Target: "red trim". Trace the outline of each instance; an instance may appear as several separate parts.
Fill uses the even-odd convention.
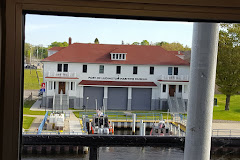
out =
[[[44,78],[49,78],[62,79],[78,79],[80,78],[68,77],[46,77]]]
[[[128,82],[124,81],[126,82],[118,81],[97,81],[87,80],[83,80],[78,84],[81,85],[96,85],[111,86],[141,86],[146,87],[144,86],[148,87],[146,86],[151,87],[156,87],[157,85],[153,82],[132,82],[126,81]]]
[[[168,80],[158,80],[158,81],[171,82],[190,82],[188,81],[180,81]]]

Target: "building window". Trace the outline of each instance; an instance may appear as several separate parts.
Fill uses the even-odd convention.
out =
[[[116,66],[116,74],[121,74],[121,66]]]
[[[83,73],[87,73],[87,65],[83,65]]]
[[[182,85],[179,85],[179,93],[182,93]]]
[[[64,67],[63,72],[68,72],[68,64],[64,64]]]
[[[178,67],[174,67],[174,75],[178,75]]]
[[[154,72],[154,67],[150,67],[150,74],[152,74],[153,76]]]
[[[104,65],[100,65],[99,68],[99,73],[104,73]]]
[[[54,80],[54,89],[56,89],[56,82]]]
[[[62,72],[62,64],[58,64],[57,72],[58,70],[58,72]]]
[[[133,74],[137,74],[138,67],[136,66],[134,66],[133,69]]]
[[[70,82],[70,90],[74,91],[72,90],[74,90],[74,86],[75,82]]]
[[[168,75],[172,75],[172,67],[168,67]]]
[[[111,60],[126,60],[126,53],[111,53]]]
[[[166,85],[163,85],[163,89],[162,92],[166,92]]]

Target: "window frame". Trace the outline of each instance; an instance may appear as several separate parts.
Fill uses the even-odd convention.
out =
[[[163,84],[162,92],[165,93],[166,93],[166,87],[167,89],[166,84]]]
[[[68,72],[68,64],[63,64],[63,72],[67,72]],[[65,70],[65,65],[66,67],[66,71]]]
[[[122,74],[121,73],[121,66],[116,66],[116,74]],[[119,70],[119,73],[118,72]]]
[[[133,74],[138,74],[138,66],[133,66]]]
[[[64,66],[60,63],[58,63],[57,66],[57,72],[62,72],[63,70],[62,66]]]
[[[85,64],[83,65],[82,66],[82,73],[87,73],[87,68],[88,68],[86,64]],[[86,67],[85,68],[85,66],[86,66]]]
[[[24,15],[27,13],[33,13],[53,15],[78,16],[85,16],[106,17],[130,19],[162,20],[166,19],[171,20],[207,22],[240,22],[240,16],[237,12],[233,13],[227,7],[234,7],[234,0],[216,4],[214,12],[204,12],[209,10],[209,6],[211,6],[211,2],[204,1],[200,2],[200,1],[193,4],[189,1],[185,1],[180,3],[176,1],[168,4],[170,9],[172,6],[175,9],[171,9],[162,10],[161,2],[157,3],[153,1],[151,2],[141,0],[142,3],[137,2],[132,2],[132,4],[125,4],[124,2],[116,1],[115,3],[123,5],[123,9],[119,10],[118,5],[113,5],[112,2],[101,2],[106,6],[103,10],[101,7],[96,7],[97,3],[92,3],[81,1],[75,1],[71,0],[67,1],[68,7],[65,1],[58,1],[50,0],[43,3],[39,1],[34,0],[30,3],[27,1],[17,1],[15,0],[11,1],[7,0],[1,3],[5,2],[5,9],[2,13],[6,14],[6,18],[3,22],[3,26],[2,42],[0,59],[4,56],[3,62],[0,68],[1,75],[0,80],[3,87],[0,91],[1,95],[0,97],[2,105],[0,115],[2,121],[1,126],[5,126],[4,130],[0,132],[4,138],[0,147],[2,152],[1,155],[7,159],[19,159],[19,145],[21,142],[20,138],[21,134],[21,117],[19,117],[22,110],[23,101],[21,96],[23,91],[23,79],[22,61],[24,29]],[[140,7],[143,3],[146,6],[137,12],[133,10],[131,5]],[[156,6],[156,10],[153,12],[147,8],[153,8],[150,6]],[[7,64],[14,64],[13,66],[7,67],[3,67]],[[162,17],[155,16],[163,14]],[[12,122],[12,125],[8,125],[9,122]],[[199,10],[195,10],[194,8],[199,8]],[[12,133],[8,131],[12,129]],[[218,14],[215,13],[217,10]]]
[[[154,75],[154,66],[150,66],[150,72],[149,73],[150,75]],[[152,68],[152,70],[151,69]],[[151,71],[152,71],[152,72]]]
[[[99,65],[99,72],[100,74],[104,74],[104,65]],[[102,67],[102,68],[101,69],[101,67]],[[102,71],[102,72],[101,73],[101,71]]]

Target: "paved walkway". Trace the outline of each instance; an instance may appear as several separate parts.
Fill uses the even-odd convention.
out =
[[[22,115],[25,116],[32,117],[36,117],[33,121],[29,129],[25,131],[32,132],[37,132],[38,130],[38,128],[42,121],[44,117],[43,115]]]
[[[226,122],[224,123],[225,122],[215,123],[213,121],[212,129],[214,130],[213,135],[216,136],[216,135],[223,136],[230,136],[228,135],[235,136],[240,136],[240,122],[236,123],[237,122],[232,122],[232,123],[228,121],[227,120],[227,124]]]
[[[80,123],[80,119],[77,118],[71,110],[70,115],[69,122],[69,126],[70,134],[73,135],[78,134],[82,135],[83,131],[82,133],[82,128]]]

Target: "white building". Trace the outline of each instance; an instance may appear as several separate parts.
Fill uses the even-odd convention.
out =
[[[103,102],[106,109],[113,110],[166,110],[169,108],[173,111],[175,110],[181,112],[185,111],[187,105],[188,97],[189,76],[190,66],[188,62],[184,61],[181,57],[181,53],[177,52],[169,52],[158,46],[121,45],[89,44],[74,43],[64,48],[51,49],[51,55],[42,61],[44,64],[44,78],[43,80],[46,84],[46,91],[43,95],[43,106],[55,109],[61,109],[60,104],[60,94],[62,90],[62,108],[65,109],[71,108],[82,109],[84,105],[88,109],[95,109],[97,104],[98,108],[103,106]]]

